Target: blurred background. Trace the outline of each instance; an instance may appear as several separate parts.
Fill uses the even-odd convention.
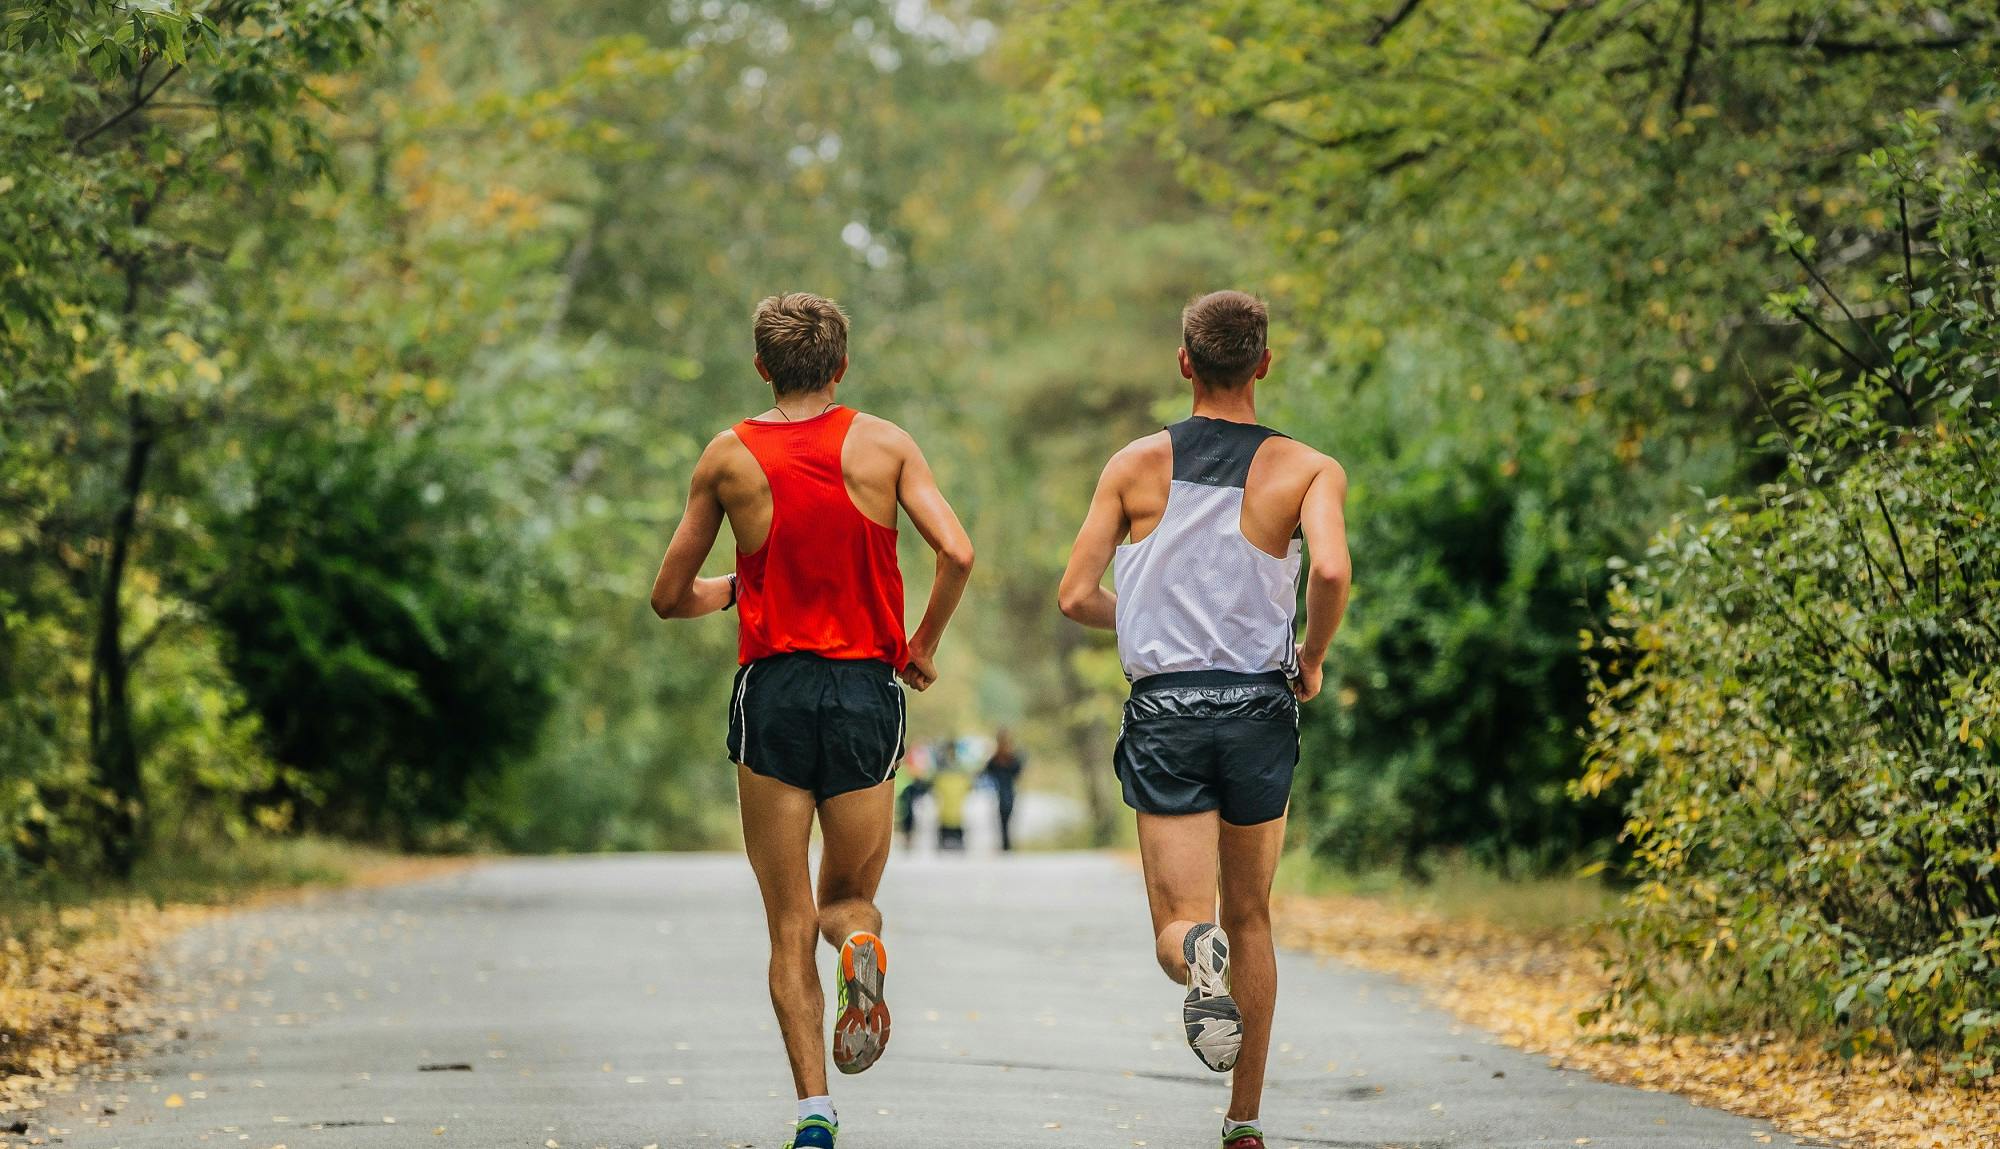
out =
[[[1511,881],[1603,871],[1658,955],[1723,955],[1739,984],[1766,938],[1803,989],[1776,1008],[1844,1020],[1880,1006],[1885,1040],[1991,1040],[1992,975],[1970,972],[1994,935],[1995,519],[1988,408],[1994,392],[1995,12],[1987,5],[1841,0],[1591,2],[975,0],[150,0],[12,3],[0,29],[0,872],[21,891],[102,884],[302,836],[421,850],[583,851],[728,847],[737,831],[722,737],[735,619],[661,625],[645,596],[706,437],[767,403],[749,358],[752,302],[794,288],[839,298],[855,323],[844,400],[912,429],[973,533],[982,561],[933,690],[912,706],[913,743],[1014,736],[1028,760],[1018,785],[1049,814],[1022,845],[1114,845],[1130,832],[1108,764],[1124,689],[1112,644],[1057,615],[1053,587],[1103,458],[1186,408],[1174,361],[1179,306],[1196,291],[1241,286],[1272,300],[1277,365],[1260,390],[1263,417],[1347,465],[1357,589],[1322,700],[1307,708],[1292,837],[1317,867],[1422,880],[1465,869]],[[1956,1002],[1910,1017],[1887,986],[1944,968]],[[929,563],[907,553],[915,603]]]

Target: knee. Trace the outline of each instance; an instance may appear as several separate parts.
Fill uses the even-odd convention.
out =
[[[1238,905],[1224,905],[1220,916],[1223,929],[1233,938],[1239,935],[1268,935],[1271,930],[1271,917],[1268,902],[1260,900],[1251,903]]]
[[[819,934],[817,915],[808,909],[797,913],[789,913],[773,919],[770,924],[773,965],[802,958],[809,964],[813,957]]]

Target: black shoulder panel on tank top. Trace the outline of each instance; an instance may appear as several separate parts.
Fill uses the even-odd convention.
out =
[[[1282,433],[1264,426],[1195,416],[1167,428],[1172,442],[1174,480],[1212,486],[1243,488],[1257,451],[1266,440],[1273,437],[1284,437]]]

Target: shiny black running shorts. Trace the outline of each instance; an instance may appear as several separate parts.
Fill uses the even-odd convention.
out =
[[[818,802],[893,779],[903,755],[906,712],[903,688],[890,664],[875,660],[835,660],[808,653],[787,653],[755,661],[740,668],[731,694],[727,742],[729,758],[756,773],[812,793]]]
[[[1173,815],[1218,811],[1223,821],[1236,825],[1255,825],[1284,815],[1299,754],[1298,705],[1285,675],[1279,672],[1251,675],[1219,671],[1198,671],[1152,675],[1133,683],[1114,757],[1126,804],[1143,813]]]

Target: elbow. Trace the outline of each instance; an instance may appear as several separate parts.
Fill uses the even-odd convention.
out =
[[[969,539],[954,542],[941,549],[939,553],[940,562],[948,569],[954,571],[962,577],[968,575],[974,567],[975,555],[973,546]]]
[[[1090,596],[1086,593],[1064,586],[1058,593],[1058,607],[1064,616],[1074,621],[1082,621],[1081,617]]]
[[[664,620],[676,617],[677,600],[668,598],[657,591],[650,596],[650,606],[657,617]]]
[[[1317,560],[1312,563],[1310,575],[1313,582],[1325,585],[1345,587],[1350,584],[1352,576],[1351,564],[1344,560]]]

